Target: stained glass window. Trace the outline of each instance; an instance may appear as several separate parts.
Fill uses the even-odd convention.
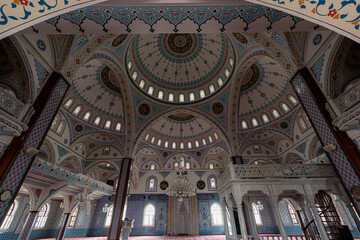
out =
[[[105,129],[110,129],[111,125],[111,121],[109,120],[108,120],[105,125]]]
[[[252,123],[253,127],[257,127],[258,126],[258,122],[256,118],[252,118]]]
[[[194,93],[190,93],[189,95],[189,99],[190,101],[194,101],[195,99],[195,94]]]
[[[172,149],[176,149],[176,142],[173,142],[172,145]]]
[[[47,218],[48,218],[49,206],[48,204],[44,204],[42,208],[40,210],[37,217],[34,227],[37,228],[43,228],[45,225]]]
[[[129,61],[128,64],[128,69],[130,70],[132,67],[132,61]]]
[[[210,189],[216,189],[217,187],[217,185],[215,177],[212,177],[209,179]]]
[[[89,111],[87,112],[86,112],[83,118],[84,121],[88,121],[89,120],[91,116],[91,112]]]
[[[8,211],[0,228],[2,230],[10,229],[9,228],[12,222],[15,215],[16,211],[18,207],[18,202],[16,199],[11,205]]]
[[[65,122],[63,121],[61,121],[57,128],[56,132],[58,135],[62,135],[63,132],[65,127]]]
[[[109,227],[111,223],[113,212],[113,205],[111,205],[108,210],[106,217],[105,223],[105,227]]]
[[[214,136],[217,141],[219,138],[217,134],[218,133],[214,133]]]
[[[214,169],[214,164],[212,163],[209,164],[209,169]]]
[[[174,94],[173,93],[169,93],[168,97],[168,101],[173,102],[174,100]]]
[[[298,124],[301,130],[304,131],[307,129],[307,126],[304,121],[303,118],[300,117],[298,120]]]
[[[234,62],[232,58],[229,58],[229,63],[232,67],[234,63]]]
[[[142,79],[139,84],[139,86],[142,90],[143,89],[145,85],[145,81]]]
[[[154,144],[155,140],[155,139],[154,135],[151,140],[151,143]]]
[[[150,178],[148,182],[148,189],[150,190],[154,190],[155,188],[155,179],[154,178]]]
[[[76,116],[78,116],[82,109],[82,106],[80,105],[78,106],[74,109],[73,114]]]
[[[101,117],[100,116],[96,117],[96,119],[94,120],[94,124],[97,126],[99,125],[101,121]]]
[[[170,147],[169,146],[169,142],[167,141],[165,141],[164,146],[166,148]]]
[[[186,167],[185,166],[185,162],[183,158],[181,156],[180,161],[180,163],[179,163],[182,168]]]
[[[180,149],[184,149],[184,143],[182,142],[180,142]]]
[[[178,162],[174,162],[174,169],[175,169],[179,166]]]
[[[265,114],[263,114],[262,117],[264,123],[268,123],[270,121],[267,115]]]
[[[153,95],[154,87],[152,86],[150,86],[148,90],[148,94]]]
[[[192,147],[192,143],[190,142],[188,142],[188,149],[191,149]]]
[[[65,104],[65,108],[68,108],[66,109],[70,108],[73,103],[73,99],[69,99]]]
[[[221,87],[224,83],[223,79],[222,79],[220,76],[217,80],[219,87]]]
[[[275,108],[274,110],[273,108],[272,113],[275,118],[279,118],[280,116],[277,110]]]
[[[289,98],[293,105],[296,105],[298,103],[297,99],[293,96],[290,96]]]
[[[209,85],[209,92],[211,93],[215,92],[215,88],[214,85],[210,84],[212,85]]]
[[[288,104],[282,103],[281,106],[284,111],[287,112],[290,110],[288,106],[286,105]]]
[[[203,146],[205,146],[207,144],[205,139],[203,137],[202,142]]]
[[[151,170],[155,170],[155,164],[151,164],[150,169]]]
[[[199,141],[197,139],[195,142],[195,147],[199,147],[200,145],[199,146]]]
[[[217,203],[213,203],[211,207],[211,211],[212,226],[223,226],[223,218],[221,212],[221,208],[219,204]]]
[[[148,140],[149,139],[149,135],[148,133],[145,137],[145,140]]]
[[[205,92],[202,88],[199,92],[200,96],[200,98],[204,98],[205,96]]]
[[[73,227],[75,226],[75,222],[78,212],[78,207],[75,207],[72,213],[71,214],[69,224],[68,226],[72,228]]]
[[[163,139],[158,139],[157,145],[160,146],[161,146],[162,140]]]
[[[262,221],[260,213],[258,208],[256,204],[254,202],[252,205],[253,212],[255,219],[256,224],[258,225],[262,225]]]
[[[227,69],[225,69],[224,72],[225,76],[228,78],[230,74],[229,70]]]
[[[158,99],[163,99],[163,93],[164,95],[163,91],[160,90],[158,93]]]
[[[190,168],[190,162],[186,162],[185,167],[185,168],[189,170]]]
[[[110,153],[110,147],[104,147],[103,151],[103,155],[109,155]]]
[[[308,127],[311,127],[311,123],[306,113],[304,112],[303,111],[304,120],[305,120]]]
[[[51,128],[53,130],[55,130],[59,119],[57,115],[53,120]]]
[[[155,220],[155,208],[153,204],[147,204],[144,209],[143,226],[149,227],[154,226]]]
[[[213,141],[212,137],[210,135],[208,138],[210,143],[214,142]]]
[[[118,131],[122,130],[121,129],[121,124],[119,121],[116,125],[116,126],[115,130]]]
[[[259,145],[256,144],[252,147],[254,148],[254,152],[259,153],[261,152],[261,150]]]
[[[246,121],[242,121],[241,126],[242,124],[242,129],[247,129],[248,127]]]
[[[135,70],[132,75],[132,79],[135,80],[137,79],[138,75],[138,74]]]

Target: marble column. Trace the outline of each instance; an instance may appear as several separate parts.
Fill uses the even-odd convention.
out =
[[[38,211],[30,211],[28,214],[23,227],[19,235],[18,240],[28,240],[30,236],[32,230],[34,226],[38,213]]]
[[[237,235],[236,225],[234,215],[234,208],[233,204],[229,198],[228,207],[228,209],[230,217],[231,224],[233,236],[234,239],[237,239],[238,236]]]
[[[329,240],[329,238],[323,223],[318,213],[318,211],[315,202],[310,200],[309,203],[310,208],[313,214],[315,222],[319,232],[320,236],[322,240]]]
[[[274,195],[270,197],[270,203],[275,215],[276,219],[280,231],[281,237],[282,235],[282,240],[287,240],[287,234],[282,220],[278,205],[278,196]]]
[[[246,203],[248,210],[249,208],[249,213],[252,229],[252,234],[255,240],[259,240],[259,236],[256,223],[254,214],[252,206],[252,201],[249,199],[248,198],[245,202],[245,205]]]
[[[56,237],[56,240],[62,240],[64,239],[67,228],[70,218],[70,213],[64,213],[62,218],[59,231]]]
[[[226,204],[223,200],[221,203],[221,206],[222,212],[224,227],[225,227],[225,231],[226,239],[229,239],[230,235],[232,238],[232,234],[230,234],[228,224],[226,210]]]
[[[357,214],[354,209],[353,204],[350,202],[345,202],[345,204],[349,211],[355,223],[358,230],[359,232],[360,230],[360,220]]]
[[[239,218],[240,223],[241,235],[243,240],[248,240],[248,235],[246,225],[246,217],[245,219],[243,208],[242,201],[240,201],[236,200],[236,201],[238,208],[238,213],[240,220]]]
[[[124,212],[124,208],[127,196],[128,189],[128,185],[130,174],[132,159],[130,158],[123,158],[121,163],[120,172],[118,180],[118,185],[114,202],[114,205],[112,218],[109,230],[108,237],[109,240],[116,240],[120,239],[121,230],[122,226],[122,221]]]
[[[309,206],[306,206],[304,203],[301,207],[301,210],[303,214],[305,220],[304,225],[304,227],[310,222],[309,217],[307,214],[307,208],[309,208]],[[312,227],[310,226],[308,229],[311,237],[314,239],[315,239],[315,235]]]
[[[41,146],[56,114],[69,87],[69,83],[58,73],[52,73],[48,80],[47,80],[33,105],[35,113],[30,119],[28,125],[29,130],[22,133],[19,137],[15,137],[5,151],[0,161],[0,193],[5,193],[9,195],[0,202],[0,226],[6,214],[5,215],[15,198],[29,170],[31,165],[35,158],[35,156],[26,152],[29,148],[40,149]]]

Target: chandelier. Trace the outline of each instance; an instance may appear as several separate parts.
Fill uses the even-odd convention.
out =
[[[178,165],[176,167],[177,175],[178,175],[173,184],[172,184],[167,188],[166,193],[168,196],[172,196],[177,198],[180,203],[184,198],[188,198],[196,195],[196,188],[190,183],[189,183],[187,179],[184,175],[185,173],[184,169],[185,171],[184,165],[185,159],[183,155],[180,155],[180,161]]]

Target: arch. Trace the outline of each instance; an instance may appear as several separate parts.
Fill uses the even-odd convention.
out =
[[[75,226],[75,222],[78,214],[79,206],[76,206],[73,210],[70,216],[70,218],[69,222],[68,227],[73,228]]]
[[[291,152],[287,154],[284,160],[284,164],[303,163],[305,162],[303,158],[297,154],[295,153]]]
[[[262,225],[263,223],[262,224],[262,219],[260,214],[259,209],[255,203],[252,203],[252,209],[254,216],[256,225]]]
[[[47,203],[43,205],[41,209],[40,209],[35,222],[34,227],[36,229],[43,228],[45,226],[48,216],[50,208],[50,205]]]
[[[8,210],[1,226],[0,225],[0,230],[5,230],[9,229],[10,226],[13,220],[19,205],[18,200],[15,199]]]
[[[145,191],[148,192],[156,192],[157,190],[157,178],[155,176],[151,176],[147,178],[146,182]]]
[[[144,210],[142,226],[147,227],[153,227],[155,224],[155,207],[152,203],[148,203],[144,208]]]
[[[65,169],[74,173],[80,173],[82,171],[81,164],[79,160],[76,156],[72,156],[63,160],[59,165],[61,167]]]
[[[211,191],[217,191],[218,187],[218,183],[217,179],[215,175],[210,175],[207,180],[208,184],[208,190]]]
[[[220,204],[216,202],[212,204],[210,210],[211,218],[212,222],[212,226],[222,226],[224,225],[223,220],[223,218]]]
[[[40,148],[40,151],[38,155],[36,156],[39,157],[41,159],[42,159],[54,164],[55,162],[55,152],[54,148],[51,143],[48,139],[45,139]]]

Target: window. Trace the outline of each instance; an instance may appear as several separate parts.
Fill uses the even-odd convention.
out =
[[[212,137],[210,135],[208,138],[210,143],[214,142],[213,141]]]
[[[145,85],[145,81],[142,79],[139,84],[139,86],[142,90],[143,89]]]
[[[174,94],[173,93],[169,93],[168,97],[168,101],[173,102],[174,100]]]
[[[56,132],[58,135],[62,135],[63,132],[65,127],[65,122],[63,121],[61,121],[57,128]]]
[[[256,153],[260,153],[261,151],[260,146],[256,144],[252,147],[254,148],[254,152]]]
[[[58,116],[56,116],[53,120],[51,128],[53,130],[55,130],[59,120]]]
[[[296,212],[294,208],[290,202],[288,200],[288,207],[291,218],[292,221],[294,225],[298,225],[299,224],[298,221],[296,214]]]
[[[15,213],[18,207],[18,202],[16,199],[11,205],[8,211],[0,228],[1,230],[5,230],[9,228],[13,219],[15,215]]]
[[[149,138],[149,134],[147,134],[145,138],[146,142]]]
[[[105,223],[105,227],[109,227],[111,223],[113,212],[113,205],[111,205],[108,210],[106,217]]]
[[[120,131],[121,129],[121,124],[119,121],[116,125],[115,129],[116,131]]]
[[[111,121],[109,120],[108,120],[105,125],[105,129],[110,129],[111,125]]]
[[[164,146],[166,148],[170,147],[169,146],[169,142],[167,141],[165,141]]]
[[[42,208],[41,208],[39,212],[34,226],[36,227],[34,228],[43,228],[45,225],[46,221],[48,217],[49,209],[49,204],[44,204]]]
[[[282,103],[281,105],[282,109],[286,112],[289,112],[290,110],[290,108],[286,105],[288,104]]]
[[[95,118],[97,119],[94,120],[94,124],[97,126],[99,126],[99,125],[101,121],[101,117],[99,116]]]
[[[272,113],[274,117],[275,118],[279,118],[280,116],[277,110],[275,108],[274,110],[273,108]]]
[[[186,162],[185,167],[188,171],[189,170],[191,166],[190,163],[191,162]]]
[[[144,209],[143,226],[147,227],[151,227],[154,226],[155,221],[155,208],[153,204],[147,204]]]
[[[221,77],[220,76],[217,80],[219,87],[221,87],[224,83]]]
[[[209,190],[212,190],[217,189],[217,185],[216,178],[213,176],[212,175],[209,179]]]
[[[151,164],[150,169],[151,170],[155,170],[156,167],[155,164]]]
[[[215,88],[214,85],[210,84],[212,85],[209,85],[209,92],[211,93],[215,92]]]
[[[270,122],[270,121],[267,115],[265,114],[263,114],[262,117],[264,123],[266,123]]]
[[[163,91],[160,90],[158,93],[158,99],[163,99]]]
[[[65,108],[69,109],[73,103],[73,99],[69,99],[65,104],[65,106],[64,104]]]
[[[217,203],[213,203],[211,207],[211,211],[212,226],[223,226],[223,218],[221,212],[221,208],[219,204]]]
[[[82,106],[80,105],[78,106],[74,109],[73,114],[76,116],[78,116],[82,109]]]
[[[83,118],[84,121],[88,121],[89,120],[91,116],[91,112],[89,111],[87,112],[86,112]]]
[[[162,140],[163,139],[158,139],[157,145],[160,146],[161,146]]]
[[[185,101],[185,97],[184,94],[180,94],[179,97],[179,102],[184,102]]]
[[[195,94],[194,93],[190,93],[189,95],[189,99],[190,101],[194,101],[195,99]]]
[[[230,76],[230,73],[228,69],[226,69],[225,68],[224,73],[227,78]]]
[[[175,169],[179,166],[178,162],[174,162],[174,169]]]
[[[234,62],[232,58],[229,58],[229,62],[230,66],[233,66]]]
[[[70,227],[74,227],[75,226],[75,222],[78,212],[78,207],[75,207],[75,208],[71,214],[69,224],[68,226]]]
[[[290,96],[289,99],[293,105],[296,105],[298,103],[297,99],[293,96]]]
[[[199,141],[197,139],[195,142],[195,146],[197,147],[201,146],[199,144]]]
[[[172,149],[176,149],[176,142],[173,142],[172,145]]]
[[[217,141],[219,138],[217,134],[218,133],[214,133],[214,136]]]
[[[253,127],[257,127],[258,126],[258,122],[256,118],[252,118],[252,123]]]
[[[156,190],[157,185],[157,181],[155,177],[154,176],[150,176],[147,180],[147,182],[146,191],[151,192],[155,192]]]
[[[242,124],[242,129],[247,129],[248,127],[246,121],[242,121],[241,126]]]
[[[204,98],[205,96],[205,92],[202,88],[199,92],[200,98]]]
[[[207,144],[205,139],[203,137],[202,142],[203,146],[205,146]]]
[[[155,140],[155,139],[154,135],[151,140],[151,143],[154,144]]]
[[[128,69],[130,70],[132,67],[132,61],[129,61],[128,64]]]
[[[103,152],[102,154],[105,155],[109,155],[110,153],[110,147],[104,147]]]
[[[152,95],[154,90],[154,87],[152,86],[150,86],[148,90],[148,94]]]
[[[253,212],[255,219],[256,224],[258,225],[262,225],[262,221],[259,210],[256,204],[254,202],[252,205]]]
[[[311,123],[306,113],[304,111],[303,114],[302,114],[306,123],[308,127],[311,127]]]
[[[192,143],[190,142],[188,142],[188,149],[191,149],[192,147]]]
[[[135,82],[136,78],[137,80],[138,74],[135,70],[132,75],[132,78]]]
[[[307,129],[307,125],[306,125],[304,120],[302,120],[304,119],[300,117],[298,120],[298,124],[300,129],[302,130],[300,131],[305,131]]]
[[[180,142],[180,149],[184,149],[184,143],[182,142]]]
[[[209,169],[214,169],[214,164],[212,163],[209,164]]]

